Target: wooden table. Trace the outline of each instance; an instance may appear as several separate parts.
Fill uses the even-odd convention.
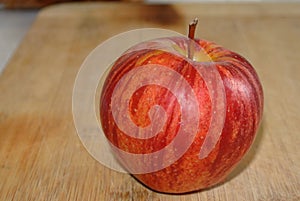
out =
[[[150,5],[115,3],[77,3],[57,5],[42,10],[27,35],[0,77],[0,200],[139,200],[208,200],[235,201],[250,200],[295,201],[300,199],[300,56],[300,4],[206,4]],[[195,17],[199,18],[198,36],[213,41],[242,54],[255,66],[263,84],[265,96],[265,107],[263,123],[251,150],[224,184],[211,189],[184,195],[169,195],[156,193],[144,187],[129,175],[117,172],[103,166],[90,156],[78,138],[72,116],[72,92],[76,75],[82,63],[91,50],[106,39],[121,32],[137,28],[152,27],[171,29],[185,34],[187,24]]]

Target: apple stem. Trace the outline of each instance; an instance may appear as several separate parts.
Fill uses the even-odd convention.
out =
[[[198,21],[198,19],[196,18],[191,22],[189,24],[189,28],[188,37],[190,40],[188,50],[188,58],[193,59],[194,53],[194,42],[195,32]]]

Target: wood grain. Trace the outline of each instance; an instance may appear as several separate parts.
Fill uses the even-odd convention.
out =
[[[299,151],[300,141],[300,92],[300,56],[300,4],[202,4],[150,5],[115,3],[74,3],[50,7],[41,11],[27,35],[0,77],[0,200],[138,200],[206,200],[235,201],[252,200],[293,201],[300,200],[300,155]],[[254,65],[261,79],[265,94],[265,107],[263,123],[251,150],[225,183],[211,189],[184,195],[170,195],[153,192],[136,181],[129,175],[113,171],[103,166],[92,158],[85,149],[77,136],[72,117],[72,92],[76,75],[83,61],[92,49],[109,37],[127,30],[144,27],[155,27],[171,29],[182,33],[186,32],[188,22],[196,16],[199,18],[198,36],[213,41],[242,54]]]

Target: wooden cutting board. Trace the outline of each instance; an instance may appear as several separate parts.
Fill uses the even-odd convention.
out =
[[[73,3],[53,6],[42,10],[30,30],[0,77],[0,200],[130,200],[182,200],[259,201],[293,201],[300,200],[300,74],[300,4],[208,4],[149,5],[117,3]],[[90,156],[78,138],[72,116],[72,92],[76,76],[84,59],[95,47],[106,39],[121,32],[137,28],[152,27],[171,29],[186,34],[187,24],[195,17],[199,17],[198,37],[213,41],[239,53],[248,58],[255,67],[261,79],[264,88],[265,98],[264,118],[256,139],[250,151],[224,184],[199,192],[183,195],[172,195],[162,194],[149,190],[127,174],[117,172],[103,166]]]

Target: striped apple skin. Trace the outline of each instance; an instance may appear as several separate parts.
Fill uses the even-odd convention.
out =
[[[212,60],[211,62],[197,62],[208,68],[216,67],[220,75],[224,86],[226,101],[225,122],[219,139],[213,150],[203,159],[199,159],[199,153],[208,131],[211,122],[212,108],[211,97],[205,81],[188,59],[165,51],[153,49],[143,49],[125,54],[116,61],[108,75],[103,87],[100,99],[100,118],[103,130],[110,143],[123,151],[136,154],[147,154],[161,150],[172,142],[180,127],[181,112],[182,108],[175,96],[165,88],[154,84],[139,88],[130,98],[127,111],[133,123],[137,126],[143,128],[152,123],[148,114],[151,107],[158,104],[163,108],[166,114],[166,123],[157,135],[147,139],[141,139],[130,136],[119,128],[112,114],[111,99],[118,82],[127,73],[143,65],[156,64],[172,69],[181,75],[193,89],[197,98],[200,115],[198,124],[199,128],[191,145],[185,153],[174,163],[158,171],[141,174],[132,174],[142,183],[155,191],[167,193],[185,193],[207,188],[222,182],[237,164],[249,149],[254,140],[262,118],[263,108],[263,90],[256,72],[249,62],[240,55],[208,41],[202,40],[195,40],[202,47]],[[125,161],[119,158],[121,163],[125,166],[129,164],[134,166],[134,161]],[[155,165],[152,161],[145,161],[143,165],[148,166]],[[163,159],[154,163],[164,163]],[[160,79],[168,79],[163,77]]]

